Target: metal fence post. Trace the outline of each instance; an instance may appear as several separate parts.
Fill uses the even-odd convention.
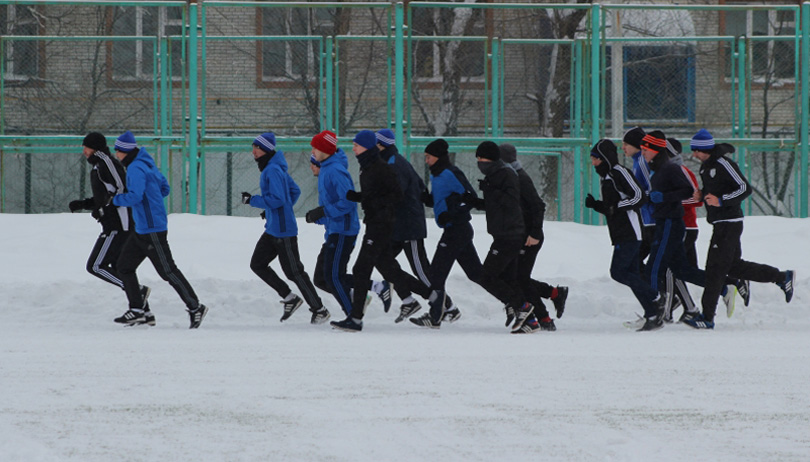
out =
[[[395,77],[394,94],[395,98],[394,113],[394,126],[396,139],[405,149],[404,151],[407,159],[410,160],[410,152],[408,148],[409,143],[405,142],[403,120],[405,116],[403,96],[405,91],[404,78],[404,64],[405,60],[404,53],[404,6],[403,2],[396,2],[395,7],[395,47],[394,51],[395,57]]]
[[[197,47],[198,7],[196,0],[192,0],[189,4],[188,56],[189,98],[189,128],[187,136],[189,167],[189,212],[194,214],[198,212],[198,143],[198,72]]]
[[[801,112],[800,134],[799,134],[801,150],[800,155],[800,176],[799,174],[800,184],[799,190],[800,196],[799,217],[804,218],[808,217],[808,152],[810,149],[810,110],[810,82],[810,61],[810,2],[804,2],[801,8],[802,20],[801,18],[802,40],[801,73],[801,95],[800,104],[802,105]]]

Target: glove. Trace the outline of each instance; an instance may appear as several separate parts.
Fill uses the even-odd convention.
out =
[[[428,207],[433,207],[434,203],[432,194],[426,189],[421,193],[420,199],[423,204]]]
[[[472,208],[480,210],[485,210],[485,201],[481,198],[478,197],[473,193],[469,191],[465,191],[461,197],[462,201],[468,204]]]
[[[362,192],[358,192],[353,190],[348,190],[346,193],[346,199],[353,202],[361,202],[362,198]]]
[[[594,209],[596,205],[597,202],[595,198],[590,193],[586,195],[585,204],[586,208]]]
[[[650,194],[650,198],[651,202],[655,203],[659,203],[663,202],[663,198],[664,194],[660,191],[652,191]]]
[[[250,193],[246,192],[242,192],[241,195],[241,202],[244,204],[249,204],[252,197],[252,196]]]
[[[69,202],[69,208],[71,212],[72,213],[78,210],[83,210],[84,208],[84,201],[82,200],[74,200]]]
[[[318,207],[311,210],[306,213],[305,218],[307,223],[315,223],[322,218],[325,217],[324,207]]]
[[[448,213],[449,212],[442,212],[437,218],[437,222],[440,226],[444,226],[450,221],[450,217]]]
[[[260,213],[260,217],[265,220],[266,220],[266,211],[264,210],[263,209]]]

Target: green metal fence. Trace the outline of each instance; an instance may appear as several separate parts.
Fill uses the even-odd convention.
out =
[[[636,125],[661,130],[688,145],[689,138],[702,126],[739,149],[735,155],[756,192],[746,203],[748,213],[803,217],[808,215],[810,3],[765,2],[761,5],[699,5],[407,2],[98,1],[0,0],[0,211],[11,213],[63,212],[68,201],[89,194],[87,166],[80,154],[79,142],[88,131],[101,131],[112,141],[119,133],[130,129],[152,154],[174,187],[168,203],[172,212],[239,215],[255,213],[238,202],[239,191],[255,191],[258,173],[249,153],[252,139],[263,131],[273,130],[303,194],[295,210],[300,213],[316,202],[316,184],[308,169],[309,139],[322,128],[336,131],[345,150],[358,129],[390,127],[395,131],[400,149],[426,175],[421,149],[436,136],[449,140],[457,164],[474,180],[480,177],[472,152],[483,139],[513,143],[549,205],[549,219],[594,223],[600,218],[582,206],[583,195],[599,188],[587,158],[590,146],[603,136],[619,141],[624,130]]]

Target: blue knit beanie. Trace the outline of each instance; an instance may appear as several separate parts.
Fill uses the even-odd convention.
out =
[[[270,153],[275,152],[276,148],[276,142],[274,133],[270,132],[266,132],[256,137],[253,142],[253,145],[257,146],[266,153]]]
[[[377,139],[375,133],[370,130],[362,130],[357,133],[353,140],[357,144],[367,149],[370,149],[376,146]]]
[[[131,131],[127,131],[119,136],[116,140],[114,144],[114,150],[126,153],[130,153],[136,150],[137,146],[135,138]]]
[[[395,144],[395,135],[392,130],[385,128],[387,129],[382,129],[376,132],[376,138],[378,143],[385,147],[388,147]]]
[[[702,151],[704,152],[712,150],[715,146],[715,141],[711,134],[705,129],[700,129],[693,137],[690,144],[692,151]]]

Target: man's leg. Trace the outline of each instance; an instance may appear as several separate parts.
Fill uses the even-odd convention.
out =
[[[713,322],[716,312],[717,303],[723,288],[726,284],[726,278],[734,260],[738,243],[733,242],[741,232],[741,225],[737,231],[731,222],[722,222],[714,224],[706,262],[706,278],[702,300],[703,315],[706,321]]]
[[[352,309],[352,301],[349,293],[352,288],[347,279],[347,265],[356,241],[356,235],[350,236],[335,234],[330,234],[327,239],[326,250],[323,261],[324,277],[331,293],[332,293],[347,316],[351,315]]]
[[[116,268],[115,264],[119,257],[124,244],[129,234],[125,232],[112,231],[109,233],[103,233],[99,235],[86,264],[86,268],[88,272],[104,281],[124,289],[124,285]]]
[[[278,238],[279,261],[286,277],[295,283],[301,292],[308,305],[313,309],[318,309],[323,306],[322,301],[318,295],[312,282],[305,270],[301,261],[296,236],[290,237]]]
[[[149,245],[146,250],[147,255],[161,278],[169,283],[175,290],[186,305],[189,311],[195,311],[199,308],[200,304],[196,294],[191,286],[182,273],[177,267],[173,259],[167,240],[167,231],[154,233],[143,235],[143,239],[147,241]]]
[[[270,266],[270,263],[278,256],[277,241],[274,237],[264,232],[257,243],[251,258],[250,267],[253,272],[268,285],[275,290],[281,298],[287,297],[291,292],[290,287],[282,280]]]
[[[136,270],[146,257],[146,248],[147,244],[142,236],[132,232],[127,239],[123,246],[117,262],[117,269],[124,286],[130,308],[143,309],[144,305]]]

